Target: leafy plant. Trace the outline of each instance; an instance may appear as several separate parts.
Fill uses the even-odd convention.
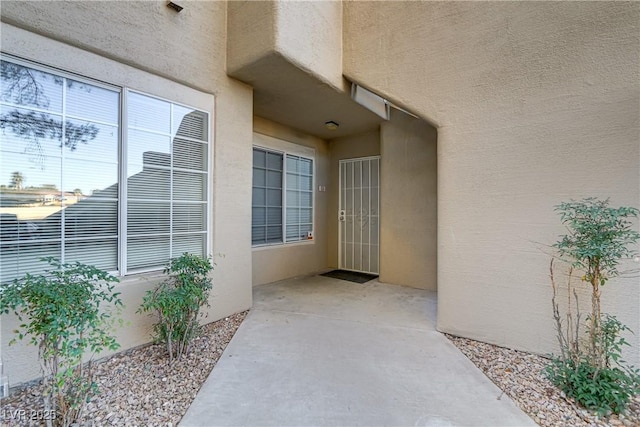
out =
[[[631,207],[625,207],[613,208],[609,206],[609,200],[599,200],[595,198],[587,198],[580,201],[574,201],[562,203],[556,207],[562,222],[569,228],[569,234],[562,236],[560,240],[553,245],[558,251],[559,257],[569,259],[572,266],[583,271],[582,281],[590,283],[592,290],[592,312],[590,318],[591,326],[590,331],[591,357],[602,357],[600,349],[596,347],[597,339],[596,335],[600,330],[599,324],[601,320],[600,295],[600,288],[611,278],[618,276],[618,263],[625,258],[631,258],[637,253],[629,246],[640,240],[640,234],[632,228],[633,224],[629,218],[638,218],[638,209]]]
[[[563,236],[553,245],[557,250],[557,257],[570,264],[567,284],[568,296],[567,308],[564,323],[557,300],[557,287],[554,275],[554,261],[550,266],[550,276],[553,290],[552,305],[561,354],[546,368],[546,373],[553,383],[584,406],[601,414],[621,412],[640,389],[640,377],[636,369],[626,366],[621,356],[623,346],[629,345],[620,333],[631,331],[615,317],[601,312],[601,289],[610,279],[619,275],[618,266],[623,259],[633,257],[637,253],[631,246],[640,241],[640,234],[632,228],[631,218],[638,218],[639,210],[631,207],[613,208],[609,206],[609,200],[587,199],[562,203],[556,207],[562,221],[568,228],[569,234]],[[581,319],[578,295],[572,284],[574,270],[581,271],[581,282],[588,284],[591,289],[591,313],[586,318],[586,340],[580,331]]]
[[[627,406],[631,397],[638,393],[637,374],[633,377],[634,372],[626,372],[619,368],[609,368],[598,370],[588,363],[583,361],[576,364],[572,361],[565,362],[560,359],[554,359],[546,369],[546,373],[550,380],[569,396],[573,398],[585,407],[601,415],[605,415],[609,413],[621,413]]]
[[[158,320],[153,327],[156,341],[166,343],[170,363],[188,352],[190,343],[200,330],[199,319],[201,306],[208,305],[209,294],[212,287],[212,282],[208,275],[214,267],[209,257],[204,258],[194,254],[185,253],[179,257],[171,260],[164,272],[170,276],[153,290],[149,290],[143,298],[143,302],[138,312],[154,312]]]
[[[93,379],[91,361],[83,365],[83,357],[87,352],[96,353],[106,349],[115,350],[120,347],[109,331],[115,318],[114,313],[123,307],[118,293],[113,292],[115,277],[95,267],[77,263],[60,263],[56,258],[43,258],[52,268],[39,275],[28,274],[5,285],[0,290],[0,311],[5,314],[13,311],[21,323],[11,344],[28,337],[31,344],[38,346],[44,386],[44,405],[46,413],[55,414],[46,424],[68,426],[75,422],[80,416],[85,405],[99,389]]]
[[[626,366],[621,358],[621,350],[623,345],[630,345],[618,334],[628,328],[612,316],[605,314],[601,324],[602,332],[601,338],[605,341],[606,353],[608,361],[605,366],[599,367],[590,362],[584,355],[572,353],[571,358],[555,358],[545,370],[548,378],[569,396],[573,398],[587,408],[595,411],[602,416],[611,412],[619,413],[625,409],[633,396],[640,392],[640,371],[632,367]]]

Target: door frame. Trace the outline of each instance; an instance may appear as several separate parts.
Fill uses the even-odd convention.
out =
[[[380,165],[381,155],[376,155],[374,156],[369,156],[344,159],[339,160],[338,171],[338,210],[337,214],[338,224],[338,268],[344,270],[366,273],[379,275],[380,267],[380,194],[381,182]],[[342,227],[340,217],[343,187],[342,186],[342,165],[346,163],[352,163],[365,161],[369,161],[371,160],[378,160],[378,207],[378,219],[377,224],[378,234],[377,255],[378,263],[376,272],[373,272],[365,270],[358,270],[346,268],[343,264],[342,254],[343,250],[342,245]],[[369,185],[370,187],[371,182],[369,180]]]

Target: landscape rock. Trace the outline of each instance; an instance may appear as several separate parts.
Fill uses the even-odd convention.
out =
[[[85,408],[79,425],[104,426],[120,425],[135,426],[176,426],[182,417],[245,317],[248,312],[242,312],[204,326],[201,336],[192,342],[189,353],[170,365],[165,345],[155,344],[122,352],[105,359],[94,362],[93,367],[95,375],[94,379],[99,385],[100,393],[92,398]],[[13,392],[9,397],[1,400],[0,425],[8,426],[40,425],[10,415],[24,409],[27,413],[43,409],[40,385],[34,385]]]
[[[601,418],[579,406],[577,402],[569,398],[545,377],[543,370],[550,361],[544,357],[450,335],[446,335],[473,363],[539,425],[543,427],[569,426],[582,427],[640,426],[640,396],[635,396],[625,414]]]

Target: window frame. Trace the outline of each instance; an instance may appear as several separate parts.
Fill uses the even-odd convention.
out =
[[[283,196],[287,201],[290,191],[297,193],[298,202],[297,206],[289,206],[287,202],[284,207],[285,211],[284,213],[285,219],[288,214],[287,209],[297,209],[298,213],[298,220],[294,224],[284,223],[284,229],[285,243],[296,243],[313,239],[314,225],[314,206],[315,202],[314,197],[314,160],[300,155],[290,153],[286,153],[284,159],[285,163],[288,163],[291,157],[296,164],[296,170],[302,161],[311,161],[311,173],[307,174],[298,170],[291,172],[286,169],[286,164],[283,172],[285,184],[290,174],[296,177],[296,181],[300,181],[304,177],[309,177],[311,180],[309,190],[299,188],[294,188],[290,189],[286,184],[283,189]],[[310,213],[311,222],[301,222],[301,213],[303,209],[309,209],[307,206],[302,206],[302,195],[305,193],[310,193]],[[289,240],[287,227],[294,226],[298,227],[298,238]],[[301,227],[310,225],[310,230],[307,231],[307,239],[300,234]]]
[[[270,246],[283,244],[285,225],[285,203],[284,199],[285,189],[284,190],[286,172],[285,171],[285,166],[286,156],[284,152],[279,150],[275,150],[263,147],[253,146],[251,151],[254,155],[256,149],[265,152],[266,156],[269,154],[275,154],[281,156],[282,162],[281,178],[279,192],[280,190],[280,198],[281,202],[279,206],[281,211],[280,216],[280,226],[281,230],[280,235],[280,241],[274,242],[269,242],[254,244],[253,241],[253,211],[254,207],[253,200],[253,190],[255,186],[253,182],[253,173],[252,176],[252,199],[251,210],[252,214],[251,229],[251,237],[252,247]],[[263,188],[265,189],[265,215],[268,217],[267,211],[268,207],[268,173],[268,161],[265,160],[265,184]],[[269,224],[265,222],[265,240],[268,240],[268,234]],[[255,164],[253,162],[253,156],[252,154],[252,172],[255,168]]]
[[[213,141],[212,128],[213,112],[192,106],[149,93],[128,87],[123,87],[123,93],[121,111],[121,131],[123,138],[120,147],[121,155],[120,182],[127,183],[128,161],[128,150],[122,149],[124,145],[128,143],[128,136],[129,126],[127,114],[127,102],[129,92],[169,103],[172,107],[177,106],[196,110],[207,114],[207,151],[206,155],[207,167],[205,174],[206,193],[204,228],[203,232],[204,238],[204,256],[208,256],[211,251],[211,230],[213,210],[212,200],[213,196],[212,180],[213,172]],[[128,185],[119,185],[119,197],[122,201],[119,205],[119,223],[123,228],[123,232],[119,234],[119,238],[124,240],[119,246],[119,268],[121,276],[126,276],[161,271],[165,268],[160,266],[129,269],[127,261],[128,251],[127,241],[129,236],[127,232],[128,212]],[[172,254],[173,234],[172,230],[169,234],[169,260],[181,254]],[[169,218],[173,224],[173,208],[174,200],[172,197],[169,201],[171,207]],[[168,170],[174,171],[172,154],[171,159],[171,165]],[[169,182],[172,189],[174,182]],[[172,138],[172,143],[176,137],[175,134]],[[173,122],[173,112],[170,118]]]
[[[281,241],[275,242],[257,243],[253,243],[253,220],[251,226],[251,245],[252,249],[259,249],[306,244],[315,244],[315,230],[316,220],[315,216],[316,208],[315,192],[316,172],[316,165],[315,150],[307,149],[312,152],[306,152],[296,149],[296,144],[270,137],[277,140],[278,149],[265,144],[253,143],[251,153],[256,149],[270,153],[282,155],[283,168],[282,173],[282,180],[281,197],[282,201],[281,208],[282,209],[281,218],[282,229],[281,236]],[[287,224],[286,216],[287,208],[287,164],[287,155],[311,161],[311,237],[310,239],[288,240],[286,236]],[[253,176],[252,179],[252,201],[251,208],[253,213]],[[252,155],[252,172],[254,167],[253,159]]]
[[[127,201],[127,185],[129,133],[127,102],[129,93],[133,93],[169,103],[173,113],[173,105],[201,112],[206,114],[206,141],[198,141],[206,145],[206,170],[202,171],[206,188],[203,202],[205,215],[202,232],[193,232],[203,234],[203,244],[204,256],[209,256],[213,246],[212,230],[214,190],[213,186],[214,160],[214,97],[187,87],[175,82],[169,82],[172,86],[168,92],[186,91],[198,100],[191,105],[179,99],[174,100],[168,97],[159,95],[146,89],[139,89],[123,82],[122,84],[107,82],[98,78],[66,70],[53,65],[48,65],[31,59],[27,59],[0,50],[0,59],[28,68],[118,93],[118,124],[117,170],[118,183],[117,201],[117,242],[116,269],[108,272],[122,278],[140,274],[161,272],[165,266],[155,266],[147,268],[129,269],[127,263],[128,244],[127,223],[128,206]],[[65,259],[65,241],[64,224],[61,222],[61,233],[59,239],[60,250],[58,258],[67,262],[73,262],[73,259]],[[136,81],[143,81],[150,74],[115,62],[115,67],[126,67],[130,73],[139,77]],[[203,100],[210,96],[211,101],[205,108]],[[170,259],[180,254],[172,254],[173,247],[169,247]],[[171,227],[169,234],[171,246],[172,238],[175,233]],[[172,153],[170,170],[174,170]],[[176,136],[174,131],[171,140],[172,145]],[[9,104],[14,108],[24,108],[18,105]],[[168,200],[173,207],[174,199]],[[171,125],[173,125],[173,114],[171,114]],[[110,63],[114,61],[102,58]],[[173,216],[172,208],[169,216]]]

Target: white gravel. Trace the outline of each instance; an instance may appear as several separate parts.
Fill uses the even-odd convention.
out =
[[[101,361],[94,363],[95,375],[100,388],[100,394],[92,399],[85,409],[82,423],[88,426],[175,426],[179,422],[248,312],[242,312],[206,325],[202,335],[194,340],[188,355],[172,365],[168,365],[168,355],[164,345],[152,345],[123,352]],[[1,401],[0,419],[2,426],[40,425],[39,421],[29,421],[30,413],[37,419],[37,411],[42,411],[41,389],[38,384],[27,388],[24,388]]]
[[[509,397],[540,426],[640,426],[640,396],[636,396],[629,407],[627,413],[618,416],[613,415],[607,419],[598,418],[592,413],[580,407],[573,399],[569,399],[546,378],[542,371],[549,362],[546,358],[468,339],[447,335],[450,340]]]

